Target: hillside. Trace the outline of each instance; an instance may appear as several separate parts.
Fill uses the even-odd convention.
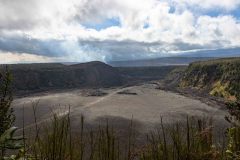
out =
[[[168,74],[177,68],[181,68],[185,66],[156,66],[154,67],[117,67],[117,68],[122,76],[123,78],[124,76],[125,83],[127,80],[127,83],[136,84],[136,82],[142,82],[154,80],[161,80],[165,78]]]
[[[8,65],[13,77],[13,85],[14,93],[21,92],[28,94],[29,93],[41,91],[48,91],[56,89],[87,88],[95,88],[108,87],[128,85],[135,85],[135,84],[153,80],[157,80],[164,79],[168,73],[177,68],[181,68],[184,66],[169,66],[147,67],[113,67],[104,63],[96,61],[91,62],[67,65],[59,63],[46,63],[24,64],[16,64]]]
[[[111,66],[118,67],[151,67],[155,66],[155,67],[159,66],[163,66],[180,65],[188,65],[188,64],[196,61],[200,61],[214,59],[213,57],[189,57],[185,56],[183,57],[166,57],[151,59],[138,60],[126,61],[112,61],[107,63],[111,65]]]
[[[210,60],[206,61],[202,61],[191,63],[187,69],[186,70],[180,82],[180,87],[187,88],[187,87],[200,90],[201,91],[206,91],[210,94],[214,96],[217,96],[225,98],[227,100],[231,100],[235,101],[240,99],[240,58],[226,58],[224,59]]]
[[[108,87],[117,86],[121,85],[122,81],[121,75],[119,74],[118,70],[112,67],[101,62],[88,62],[90,63],[85,63],[74,65],[69,66],[61,64],[56,63],[42,64],[15,64],[9,66],[11,72],[13,76],[13,86],[14,90],[18,91],[50,89],[60,89],[80,87]]]

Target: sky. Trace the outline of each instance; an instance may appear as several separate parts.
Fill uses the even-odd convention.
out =
[[[0,63],[59,62],[82,62],[98,60],[106,62],[110,61],[127,60],[144,59],[171,56],[201,52],[208,56],[208,50],[217,52],[222,51],[233,50],[240,53],[240,0],[0,0]]]

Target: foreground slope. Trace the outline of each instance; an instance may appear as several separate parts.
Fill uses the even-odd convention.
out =
[[[224,98],[227,100],[231,100],[235,101],[240,99],[240,58],[224,58],[226,59],[221,59],[204,61],[191,63],[187,69],[186,70],[180,82],[180,87],[187,87],[194,88],[199,90],[206,91],[210,94],[215,96],[219,96]]]

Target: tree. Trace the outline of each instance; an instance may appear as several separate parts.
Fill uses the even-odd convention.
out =
[[[1,135],[12,126],[15,120],[15,117],[13,113],[13,109],[11,106],[12,101],[13,99],[11,89],[11,84],[12,78],[10,73],[7,67],[2,66],[2,71],[0,71],[0,135]]]

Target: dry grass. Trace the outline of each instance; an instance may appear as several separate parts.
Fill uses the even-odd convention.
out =
[[[142,160],[197,160],[207,159],[211,160],[224,159],[225,153],[226,146],[214,142],[213,132],[213,128],[211,119],[196,119],[187,117],[186,122],[184,123],[180,123],[170,126],[164,126],[162,118],[158,130],[150,132],[146,137],[145,143],[140,145],[136,139],[133,122],[129,123],[128,135],[123,138],[126,140],[122,140],[112,127],[110,127],[107,120],[105,127],[100,127],[96,130],[86,130],[84,123],[84,117],[81,118],[81,124],[78,129],[77,135],[71,131],[70,114],[62,117],[54,116],[50,124],[43,126],[45,127],[36,126],[36,134],[35,138],[28,142],[26,149],[31,156],[35,159],[46,160],[66,160],[64,159],[74,160]]]

